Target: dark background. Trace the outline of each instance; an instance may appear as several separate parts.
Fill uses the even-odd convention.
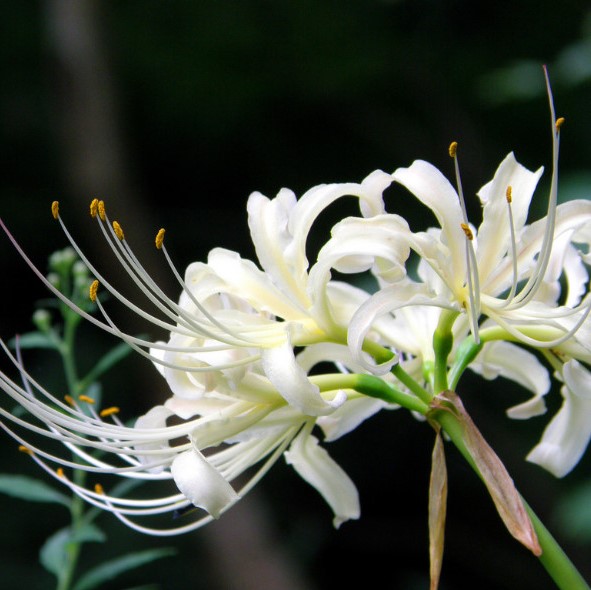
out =
[[[253,257],[246,224],[245,201],[254,189],[272,197],[284,185],[299,194],[317,183],[360,181],[375,168],[391,171],[422,157],[453,176],[446,146],[458,140],[463,183],[472,221],[479,222],[475,192],[491,178],[499,162],[511,149],[530,170],[549,163],[551,151],[548,109],[541,66],[548,63],[558,114],[567,117],[562,136],[560,199],[590,196],[591,13],[586,2],[502,1],[484,5],[466,0],[238,1],[9,1],[0,7],[0,167],[0,214],[41,269],[50,253],[67,243],[48,211],[52,199],[60,199],[62,216],[88,254],[100,261],[105,248],[87,215],[88,202],[95,196],[105,199],[111,215],[122,223],[130,243],[174,298],[177,290],[151,243],[158,227],[167,227],[167,243],[180,269],[220,245]],[[330,511],[317,494],[280,461],[255,492],[217,523],[183,538],[160,540],[134,534],[106,515],[99,521],[109,532],[109,543],[84,546],[83,567],[132,549],[175,545],[178,555],[133,573],[105,588],[198,589],[267,588],[327,589],[373,583],[383,575],[388,587],[405,590],[428,588],[427,492],[432,435],[427,427],[401,411],[377,416],[343,440],[326,446],[359,486],[363,517],[333,531]],[[502,381],[487,383],[466,379],[460,393],[479,427],[508,467],[522,493],[554,531],[585,575],[591,578],[591,517],[568,502],[584,486],[591,464],[587,457],[563,482],[522,460],[544,429],[548,416],[522,423],[505,419],[504,409],[525,397]],[[450,497],[442,590],[460,588],[540,590],[554,587],[540,565],[505,532],[481,484],[453,449],[449,447]],[[52,578],[38,564],[38,551],[47,535],[69,522],[66,510],[0,497],[0,564],[4,587],[35,589],[53,588]],[[45,296],[43,288],[4,239],[0,246],[3,268],[1,337],[28,331],[35,302]],[[133,417],[167,396],[166,387],[146,361],[134,357],[105,381],[105,398]],[[38,473],[5,437],[0,470],[9,473]],[[92,364],[98,350],[114,343],[86,328],[80,341],[80,364]],[[392,190],[388,208],[409,217],[413,225],[430,222],[407,204],[401,209]],[[56,381],[57,363],[32,360],[44,384]],[[151,329],[122,315],[130,331]],[[545,195],[542,184],[535,216],[544,211]],[[561,401],[555,392],[548,405],[555,412]]]

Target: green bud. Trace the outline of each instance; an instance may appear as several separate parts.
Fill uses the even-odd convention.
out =
[[[46,277],[48,281],[51,285],[57,289],[60,289],[61,283],[61,282],[60,278],[58,274],[54,272],[50,272]]]
[[[35,311],[32,317],[32,320],[34,324],[40,332],[44,333],[48,332],[51,328],[51,322],[52,318],[50,313],[45,309],[40,309]]]
[[[49,268],[53,271],[62,274],[68,273],[77,258],[77,255],[73,248],[68,247],[51,254],[49,258]]]

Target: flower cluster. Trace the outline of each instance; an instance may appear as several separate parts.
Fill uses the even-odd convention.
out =
[[[1,426],[17,439],[41,466],[89,502],[109,511],[134,528],[159,535],[190,531],[223,513],[247,492],[282,455],[300,476],[320,492],[334,512],[334,526],[360,515],[356,485],[319,444],[318,431],[327,442],[340,438],[379,410],[403,407],[427,417],[441,392],[455,390],[466,367],[489,379],[503,375],[531,392],[531,399],[508,410],[509,417],[523,419],[544,413],[551,372],[562,385],[563,404],[527,458],[561,477],[577,464],[591,437],[591,374],[585,366],[590,360],[588,254],[591,237],[591,200],[557,204],[560,120],[555,117],[551,100],[553,155],[547,213],[542,219],[528,221],[528,210],[543,169],[531,173],[509,153],[492,178],[478,193],[483,217],[478,228],[469,222],[462,192],[456,143],[449,148],[456,167],[456,189],[433,165],[420,160],[391,174],[376,170],[360,183],[316,185],[299,199],[285,188],[273,200],[254,192],[247,201],[248,222],[259,265],[234,252],[216,247],[205,262],[191,263],[183,278],[174,267],[164,244],[164,229],[155,239],[180,286],[180,300],[170,299],[148,274],[128,244],[119,222],[109,220],[103,201],[93,200],[89,211],[127,274],[153,305],[152,312],[131,301],[107,279],[76,244],[54,203],[51,212],[95,280],[89,294],[100,310],[97,317],[67,298],[39,272],[4,226],[5,231],[27,263],[54,294],[82,316],[123,341],[156,364],[172,395],[129,426],[120,421],[114,408],[95,410],[88,396],[62,402],[45,389],[5,347],[23,377],[21,385],[2,375],[0,388],[28,412],[24,415],[1,409]],[[175,482],[173,491],[150,499],[129,496],[116,486],[107,494],[103,486],[88,488],[64,472],[69,468],[100,475],[117,475],[132,479]],[[403,186],[434,214],[439,226],[415,232],[403,217],[386,211],[384,192],[393,182]],[[307,238],[319,214],[344,196],[358,200],[360,214],[339,220],[311,265],[306,256]],[[169,334],[168,340],[153,342],[124,332],[110,316],[100,296],[104,291],[146,321]],[[183,513],[193,505],[207,511],[189,523],[160,529],[138,523],[142,517]],[[54,452],[30,440],[40,436],[57,441],[67,453]],[[374,280],[371,292],[356,285],[355,276],[370,273]],[[350,282],[332,278],[349,274]],[[416,272],[408,270],[417,258]]]

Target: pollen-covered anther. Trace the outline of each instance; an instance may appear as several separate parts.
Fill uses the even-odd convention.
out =
[[[76,403],[73,397],[69,395],[65,394],[64,399],[70,406],[75,407],[76,405]]]
[[[507,203],[511,204],[512,202],[512,187],[510,186],[508,186],[506,192],[506,197]]]
[[[125,239],[124,234],[124,233],[121,226],[117,221],[113,221],[113,229],[118,239],[122,241]]]
[[[19,445],[18,450],[21,452],[31,455],[33,455],[33,451],[24,445]]]
[[[99,416],[102,418],[117,414],[121,411],[119,407],[112,406],[104,409],[100,411]]]
[[[88,396],[84,395],[79,395],[78,399],[81,401],[91,404],[94,404],[95,402],[96,401],[92,398]]]
[[[155,238],[155,245],[157,249],[161,249],[163,244],[165,232],[165,228],[161,228],[158,232]]]
[[[61,478],[65,478],[65,474],[63,468],[59,467],[56,471],[57,476]]]
[[[456,141],[453,141],[450,145],[448,149],[449,156],[452,158],[455,158],[456,156],[458,144]]]
[[[99,218],[100,218],[102,222],[106,220],[106,214],[105,205],[103,200],[99,200],[97,206]]]
[[[90,206],[90,217],[95,218],[98,213],[99,200],[96,198],[91,201]]]
[[[565,118],[564,117],[560,117],[556,120],[555,125],[555,127],[558,132],[564,123],[565,122]]]
[[[52,202],[51,206],[51,210],[53,218],[56,220],[59,218],[59,203],[57,200]]]
[[[96,302],[98,288],[99,284],[99,280],[94,280],[90,286],[89,291],[89,297],[92,302]]]
[[[98,483],[94,485],[94,489],[97,494],[99,494],[104,495],[104,490],[102,485]]]
[[[473,233],[469,226],[464,223],[460,223],[461,227],[468,240],[472,241],[474,237]]]

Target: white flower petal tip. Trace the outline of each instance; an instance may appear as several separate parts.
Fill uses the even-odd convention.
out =
[[[540,442],[528,455],[526,459],[530,462],[540,465],[558,478],[564,477],[575,467],[583,455],[591,438],[591,373],[578,362],[571,359],[563,366],[563,377],[566,384],[561,390],[564,400],[560,409],[546,428]]]
[[[332,401],[325,401],[320,394],[319,388],[310,381],[304,369],[297,363],[292,346],[288,338],[283,345],[269,349],[263,350],[261,355],[263,368],[266,375],[284,399],[292,406],[307,416],[317,416],[329,414],[337,407],[346,401],[346,394],[342,391],[338,393]]]
[[[358,492],[353,482],[340,466],[331,458],[324,448],[320,447],[317,438],[309,434],[307,429],[303,430],[293,442],[289,450],[285,452],[285,458],[287,463],[293,466],[297,473],[320,493],[333,510],[334,514],[333,524],[336,529],[345,521],[360,518],[360,508]]]
[[[196,506],[204,509],[216,519],[220,517],[221,513],[238,501],[240,497],[232,487],[198,450],[194,449],[182,453],[175,458],[171,466],[171,472],[178,489]]]

